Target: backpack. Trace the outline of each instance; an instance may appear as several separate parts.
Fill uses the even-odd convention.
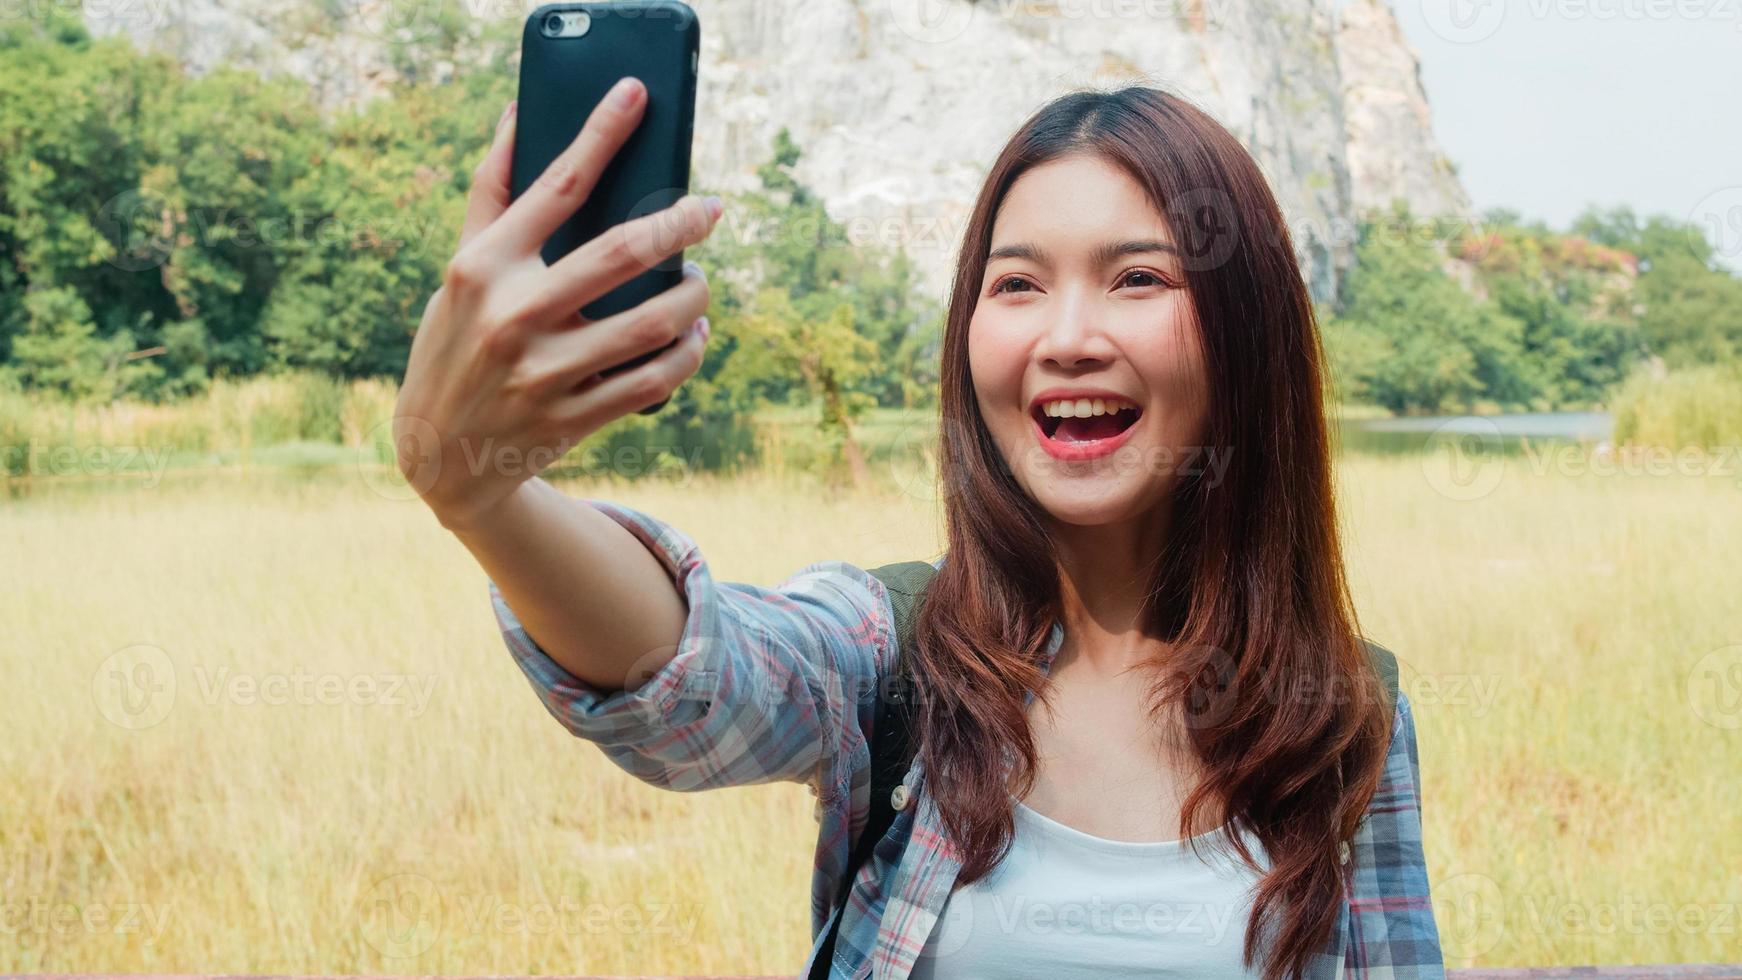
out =
[[[895,787],[903,782],[916,748],[912,743],[913,715],[912,681],[908,674],[905,654],[911,647],[912,626],[915,610],[936,568],[928,561],[904,561],[868,569],[888,590],[898,645],[895,665],[887,685],[880,685],[870,752],[872,775],[868,820],[854,844],[835,902],[836,912],[821,947],[813,961],[808,980],[826,980],[848,895],[860,868],[868,860],[873,846],[884,837],[894,822],[896,811],[891,798]],[[1362,640],[1381,679],[1389,708],[1395,705],[1399,682],[1396,658],[1390,651],[1366,639]]]

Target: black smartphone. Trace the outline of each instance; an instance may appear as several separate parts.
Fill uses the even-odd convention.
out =
[[[517,199],[578,135],[591,112],[622,77],[635,76],[647,89],[641,121],[608,163],[587,201],[546,240],[541,254],[548,265],[616,225],[669,207],[688,193],[700,35],[699,20],[691,8],[678,0],[606,0],[544,4],[530,15],[523,30],[516,131],[511,164],[510,195]],[[683,254],[680,250],[581,308],[580,315],[595,321],[632,308],[682,281]],[[678,342],[674,341],[603,371],[609,376],[643,363]],[[669,398],[638,410],[643,415],[658,412]]]

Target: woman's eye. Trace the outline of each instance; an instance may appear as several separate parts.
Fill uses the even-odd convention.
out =
[[[1012,276],[999,281],[992,288],[991,293],[995,295],[1004,292],[1009,291],[1006,287],[1020,284],[1025,286],[1028,285],[1027,281],[1018,277]]]
[[[1156,274],[1143,270],[1134,270],[1125,276],[1125,282],[1138,286],[1157,285],[1164,286],[1168,283]],[[1147,282],[1138,282],[1132,283],[1132,279],[1147,279]]]

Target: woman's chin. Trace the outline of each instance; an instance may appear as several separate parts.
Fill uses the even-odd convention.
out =
[[[1055,520],[1077,526],[1095,526],[1125,521],[1142,512],[1141,500],[1142,488],[1128,476],[1109,475],[1093,478],[1072,478],[1051,474],[1029,484],[1030,495]]]
[[[1089,459],[1061,459],[1033,440],[1031,432],[1025,431],[996,440],[1006,447],[1006,462],[1029,497],[1056,520],[1075,525],[1090,526],[1129,520],[1156,503],[1155,474],[1146,472],[1141,460],[1153,456],[1135,442],[1127,442],[1109,454]],[[1008,450],[1013,442],[1015,451]]]

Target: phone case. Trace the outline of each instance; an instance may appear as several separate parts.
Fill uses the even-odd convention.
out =
[[[677,0],[609,0],[546,4],[531,14],[524,27],[519,82],[519,104],[509,192],[517,199],[575,139],[592,110],[621,77],[633,75],[646,85],[647,101],[640,122],[602,172],[596,187],[579,209],[553,233],[542,248],[543,259],[550,264],[613,226],[668,207],[688,193],[700,30],[694,10]],[[598,320],[634,307],[682,281],[683,252],[679,251],[580,309],[584,318]],[[550,14],[585,10],[590,27],[579,37],[548,37],[541,28]],[[669,344],[606,370],[608,376],[641,364],[676,343]],[[664,400],[639,410],[639,414],[654,414],[668,402]]]

